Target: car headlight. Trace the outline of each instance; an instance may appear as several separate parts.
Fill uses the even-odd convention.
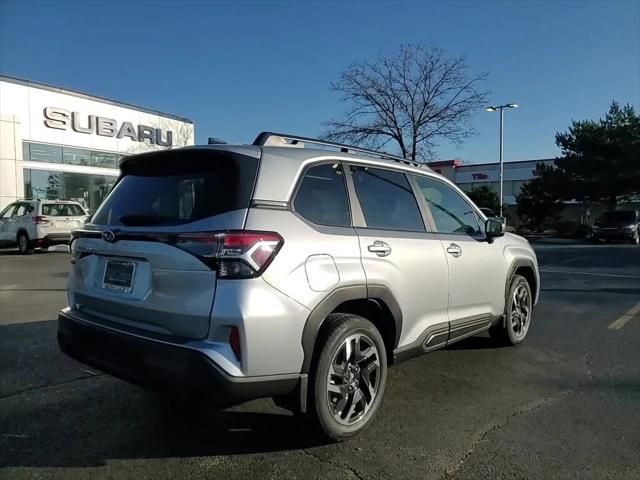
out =
[[[635,229],[635,225],[631,224],[633,225],[628,225],[622,228],[626,229],[624,230],[628,230],[630,231]]]

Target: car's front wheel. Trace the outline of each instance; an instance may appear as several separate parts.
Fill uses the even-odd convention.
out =
[[[530,285],[524,276],[514,275],[511,282],[505,306],[504,321],[493,327],[490,331],[491,336],[503,344],[512,345],[517,345],[524,340],[529,330],[532,318],[533,310],[533,298]]]
[[[311,398],[314,414],[320,426],[327,436],[334,440],[341,440],[354,436],[370,423],[380,406],[386,383],[387,365],[385,345],[377,328],[369,321],[359,316],[348,314],[332,314],[327,319],[321,340],[321,348],[313,369]]]

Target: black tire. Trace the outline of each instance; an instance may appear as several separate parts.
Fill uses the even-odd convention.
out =
[[[513,275],[505,302],[504,319],[489,330],[490,336],[502,345],[515,346],[524,341],[529,330],[533,314],[533,298],[530,285],[524,276],[517,275]],[[516,301],[516,295],[519,295],[522,291],[526,292],[526,300],[528,313],[526,315],[526,322],[522,317],[524,311],[521,304],[515,305]],[[521,315],[518,319],[511,320],[515,314]],[[519,324],[519,321],[525,322]]]
[[[332,314],[327,319],[319,339],[319,350],[311,369],[309,401],[311,414],[325,435],[334,441],[338,441],[353,437],[371,422],[379,408],[385,390],[387,371],[387,360],[384,342],[377,328],[369,321],[356,315],[346,314]],[[364,353],[370,352],[370,357],[361,356],[358,361],[356,343],[361,346],[365,345]],[[344,374],[331,374],[333,380],[329,380],[331,366],[335,371],[338,366]],[[346,356],[348,342],[352,353],[348,359]],[[339,358],[344,358],[344,366],[334,362]],[[342,392],[329,391],[330,386]],[[335,416],[342,417],[345,409],[344,418],[340,420]],[[371,347],[375,347],[375,353],[371,353]],[[342,410],[336,410],[342,404]],[[364,379],[369,374],[369,380]],[[373,355],[378,356],[375,361]]]
[[[34,253],[34,249],[33,244],[26,232],[20,232],[17,237],[17,243],[18,253],[21,255],[29,255]]]

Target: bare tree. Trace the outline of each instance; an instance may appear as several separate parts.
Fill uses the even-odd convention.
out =
[[[356,63],[350,66],[330,88],[341,95],[348,107],[342,118],[332,120],[325,123],[326,131],[322,134],[326,140],[363,145],[376,149],[381,148],[390,142],[396,143],[403,157],[423,161],[434,157],[434,149],[442,138],[459,145],[474,133],[470,120],[473,114],[486,103],[488,92],[482,90],[481,85],[486,78],[486,73],[474,76],[469,74],[469,68],[464,57],[447,58],[441,48],[418,45],[402,45],[398,53],[388,56],[380,55],[374,62]]]

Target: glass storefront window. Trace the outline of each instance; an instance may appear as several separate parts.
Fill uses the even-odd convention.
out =
[[[53,145],[31,143],[29,146],[29,154],[28,158],[24,158],[24,160],[53,163],[62,163],[62,147]]]
[[[56,199],[77,201],[92,214],[102,202],[115,183],[117,177],[111,176],[50,171],[46,170],[24,169],[25,193],[26,198]]]
[[[115,154],[101,152],[91,151],[92,165],[97,167],[108,168],[118,168],[118,161],[119,157]]]
[[[118,169],[119,161],[122,157],[114,153],[88,150],[70,147],[27,142],[23,142],[23,161],[30,161],[71,164],[72,165],[79,165]]]
[[[67,164],[78,165],[91,165],[91,152],[87,150],[77,149],[78,148],[63,147],[63,163]]]

